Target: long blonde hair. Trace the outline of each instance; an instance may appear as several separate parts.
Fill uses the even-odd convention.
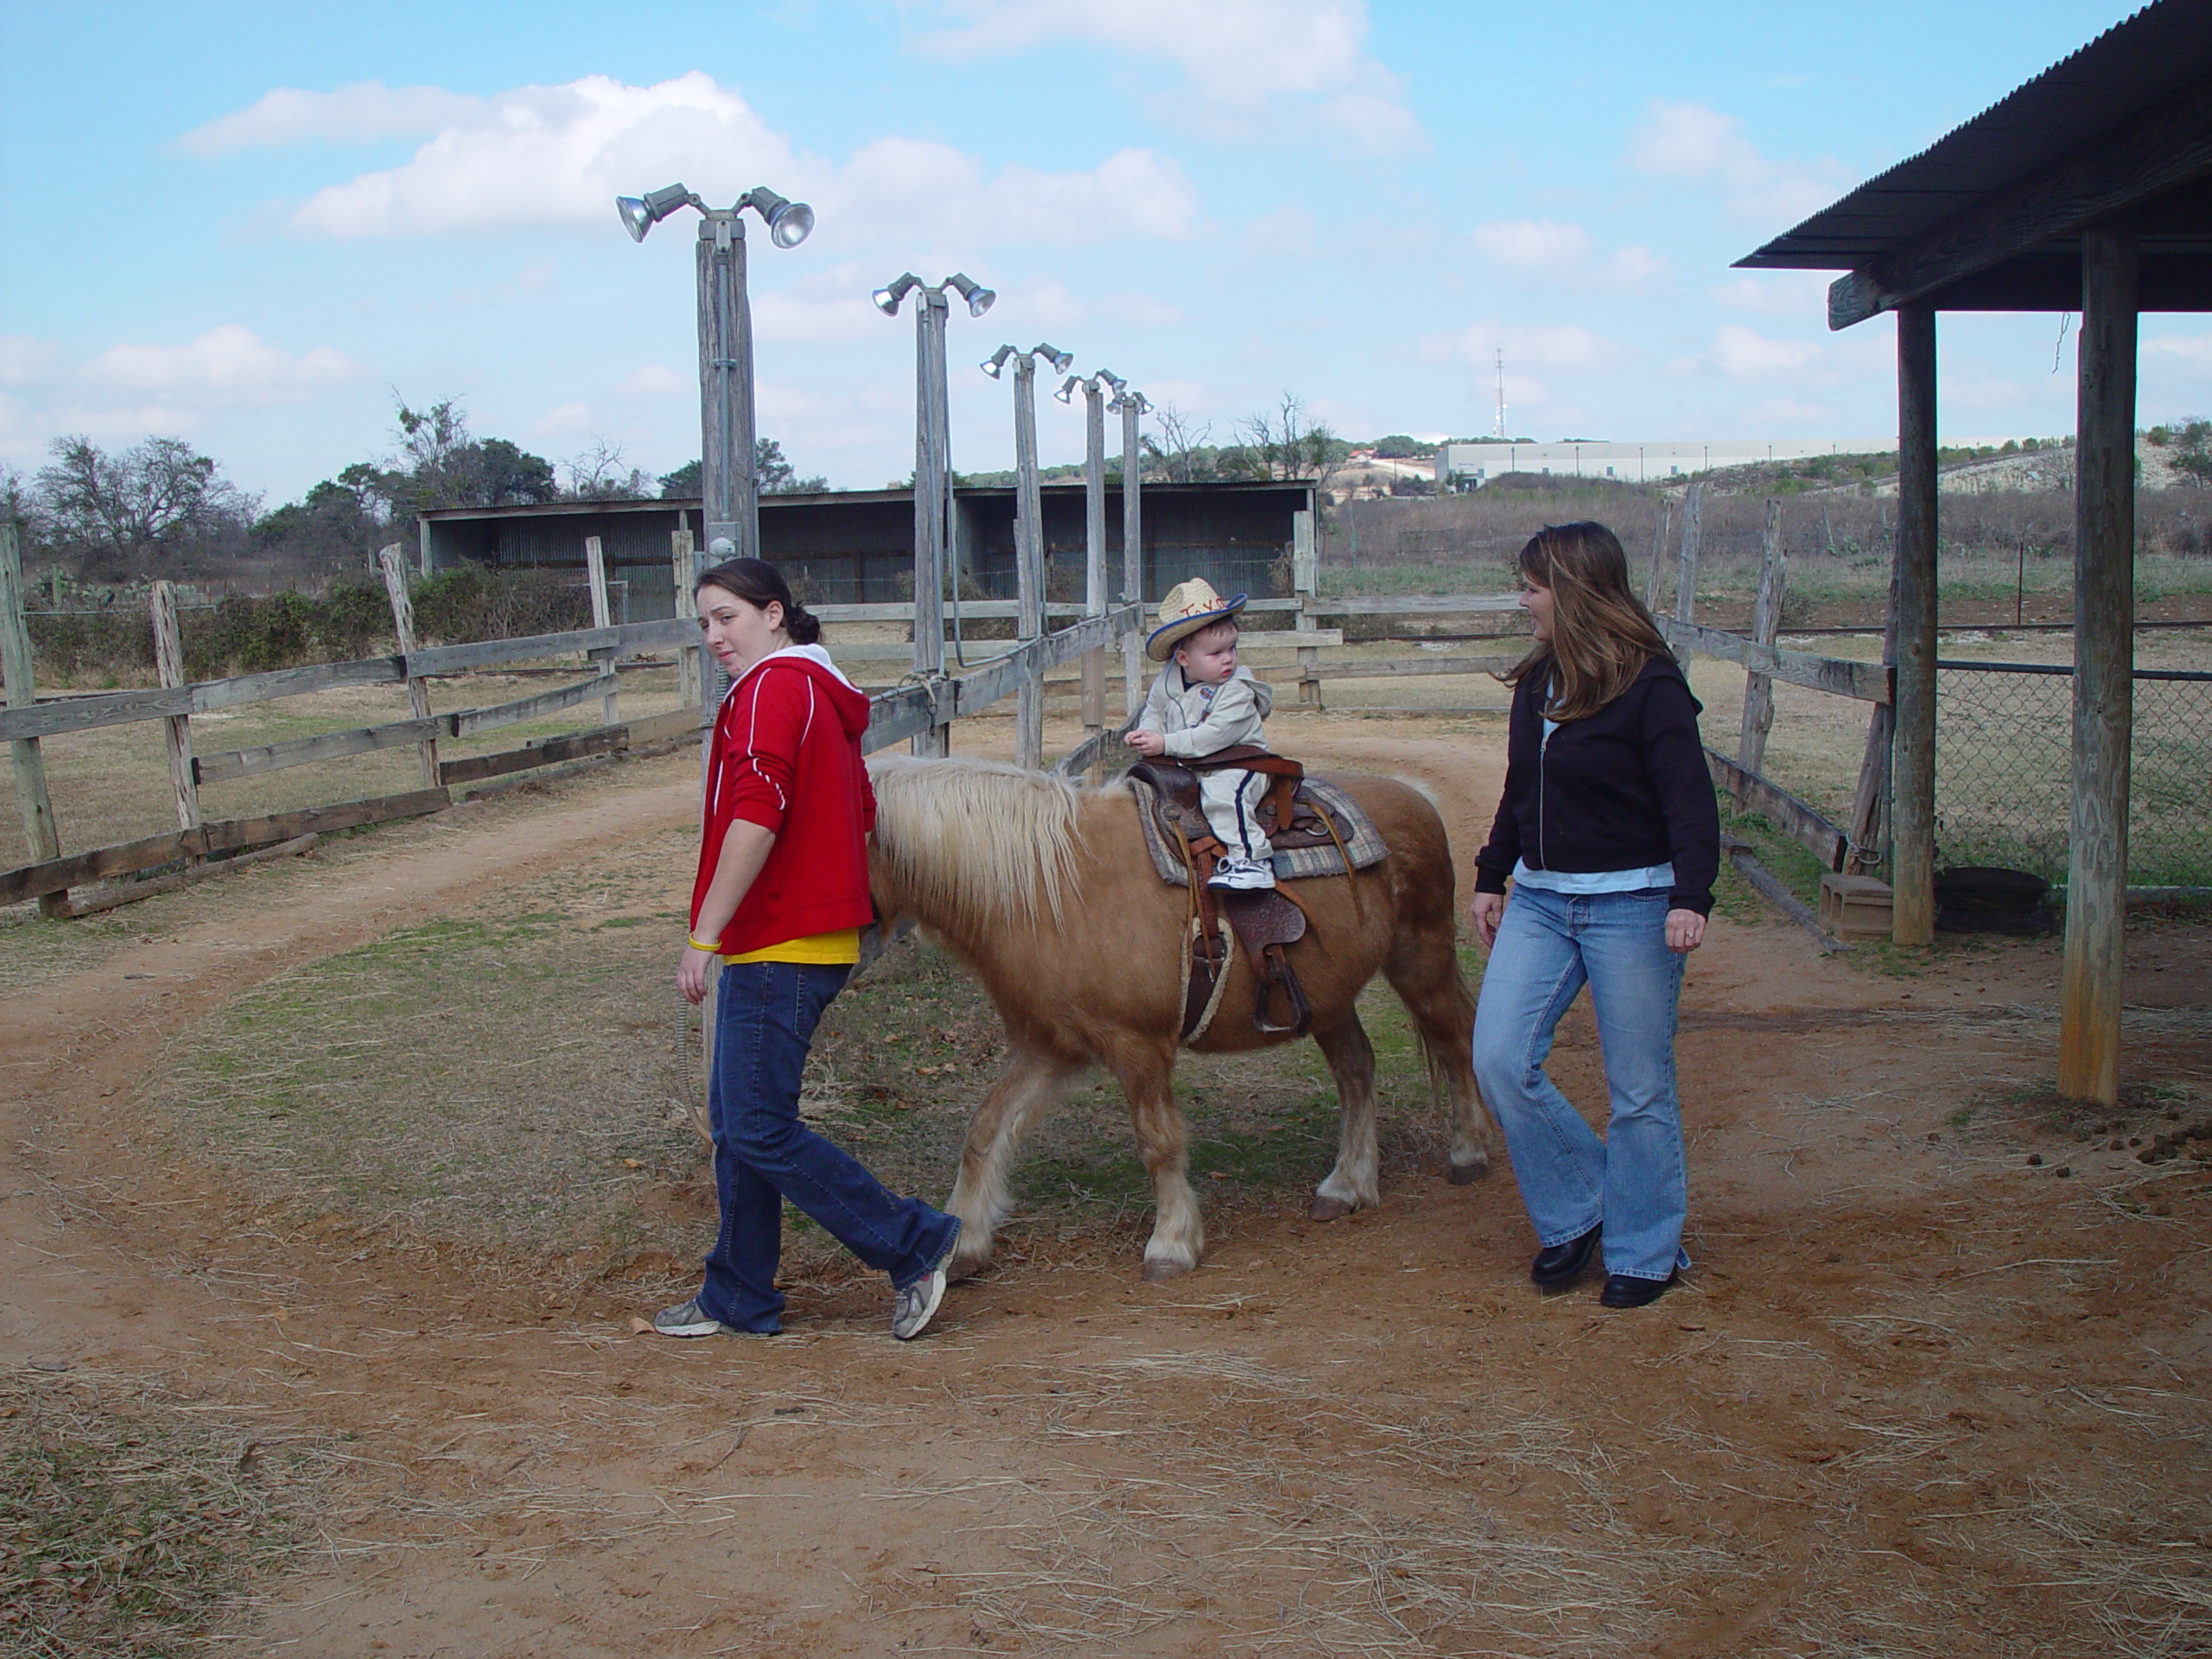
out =
[[[1625,553],[1614,532],[1601,524],[1586,521],[1542,528],[1521,550],[1516,565],[1523,579],[1552,591],[1554,602],[1551,642],[1538,644],[1502,678],[1516,688],[1533,676],[1550,680],[1553,689],[1545,716],[1563,722],[1587,717],[1623,695],[1651,658],[1672,655],[1652,615],[1630,589]]]

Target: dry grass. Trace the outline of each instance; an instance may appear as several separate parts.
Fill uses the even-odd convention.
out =
[[[206,1637],[241,1624],[267,1580],[297,1550],[335,1463],[322,1440],[266,1427],[266,1418],[232,1417],[219,1401],[182,1398],[152,1381],[96,1372],[49,1373],[27,1369],[0,1376],[0,1655],[10,1659],[99,1659],[104,1656],[180,1656],[204,1651]]]

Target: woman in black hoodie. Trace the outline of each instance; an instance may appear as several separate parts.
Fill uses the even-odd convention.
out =
[[[1650,615],[1629,589],[1625,556],[1616,536],[1599,524],[1548,526],[1521,550],[1519,568],[1535,645],[1505,679],[1513,686],[1504,796],[1478,867],[1471,918],[1489,952],[1473,1039],[1473,1062],[1485,1100],[1500,1123],[1539,1244],[1530,1276],[1544,1290],[1565,1289],[1604,1251],[1605,1306],[1641,1307],[1662,1294],[1689,1261],[1680,1247],[1687,1213],[1686,1162],[1673,1057],[1676,1007],[1686,954],[1701,943],[1718,864],[1719,819],[1696,723],[1699,705]],[[1601,1140],[1544,1071],[1555,1027],[1586,982],[1590,986],[1611,1103],[1608,1132]]]

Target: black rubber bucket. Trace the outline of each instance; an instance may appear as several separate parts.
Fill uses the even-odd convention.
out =
[[[2045,903],[2050,883],[2032,873],[1995,867],[1968,866],[1938,871],[1935,881],[1937,931],[1954,932],[1990,932],[2022,936],[2046,935],[2058,931],[2059,922]]]

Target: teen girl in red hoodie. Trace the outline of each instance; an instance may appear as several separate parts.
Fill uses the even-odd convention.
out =
[[[717,972],[715,1053],[709,1100],[721,1226],[697,1295],[654,1316],[655,1330],[673,1337],[777,1332],[785,1298],[775,1289],[783,1201],[788,1199],[869,1265],[889,1274],[894,1288],[893,1334],[903,1340],[919,1335],[938,1308],[960,1224],[923,1202],[891,1194],[859,1161],[802,1124],[798,1110],[803,1068],[818,1020],[857,963],[860,931],[872,921],[865,847],[874,805],[861,747],[870,706],[819,646],[820,622],[794,602],[781,573],[763,560],[739,559],[716,565],[701,576],[694,594],[705,642],[733,680],[715,723],[705,791],[703,833],[678,988],[696,1005]]]

